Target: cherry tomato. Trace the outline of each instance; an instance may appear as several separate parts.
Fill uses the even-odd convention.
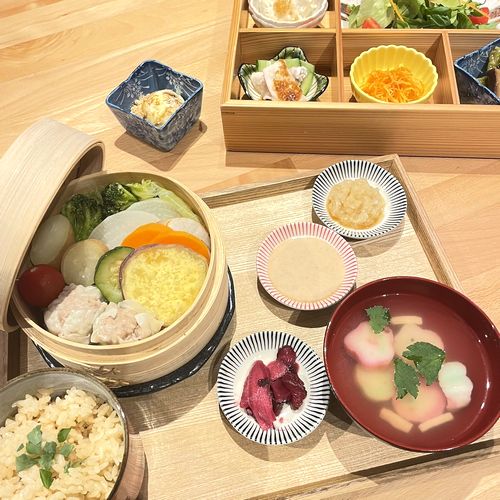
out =
[[[469,18],[473,24],[478,25],[480,25],[488,23],[490,11],[488,7],[481,7],[479,10],[485,14],[482,16],[476,16],[470,15]]]
[[[20,277],[17,283],[18,291],[25,302],[32,306],[41,307],[47,307],[61,292],[65,285],[64,279],[61,272],[50,266],[46,265],[39,265],[25,271]]]
[[[362,27],[363,28],[373,29],[377,29],[381,28],[381,27],[377,21],[370,17],[363,22]]]

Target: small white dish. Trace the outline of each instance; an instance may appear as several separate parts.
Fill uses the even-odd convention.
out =
[[[330,386],[323,363],[314,350],[301,340],[287,333],[275,331],[260,331],[242,339],[232,347],[223,359],[219,370],[216,385],[219,404],[224,415],[237,432],[255,442],[267,445],[286,445],[302,439],[314,430],[324,420],[330,397]],[[287,404],[274,423],[274,428],[264,431],[253,417],[248,414],[239,405],[245,381],[254,362],[261,359],[266,364],[275,359],[278,349],[286,345],[291,346],[296,353],[299,367],[298,374],[304,383],[307,394],[299,410],[292,410]]]
[[[394,176],[377,164],[364,160],[347,160],[332,165],[319,174],[314,183],[312,193],[312,206],[319,219],[328,227],[346,238],[357,239],[365,239],[380,236],[396,228],[404,218],[407,207],[407,201],[406,194],[401,184]],[[343,226],[331,218],[327,208],[328,196],[333,186],[347,179],[366,179],[372,187],[376,187],[384,198],[386,203],[384,217],[379,223],[370,229],[358,230]]]
[[[294,21],[280,21],[273,18],[271,14],[274,3],[273,0],[249,0],[249,11],[256,24],[260,27],[281,29],[304,28],[314,28],[320,24],[328,8],[328,0],[315,0],[316,2],[315,8],[304,17]]]
[[[278,227],[269,234],[261,244],[258,251],[256,262],[258,278],[264,288],[274,299],[288,307],[299,310],[319,310],[333,305],[345,297],[352,289],[356,280],[358,269],[356,256],[348,242],[337,233],[329,228],[312,222],[295,222]],[[311,237],[323,240],[336,250],[342,259],[344,268],[344,277],[339,287],[326,298],[312,302],[302,302],[286,296],[276,289],[269,276],[269,259],[274,249],[281,243],[288,239],[305,238]]]

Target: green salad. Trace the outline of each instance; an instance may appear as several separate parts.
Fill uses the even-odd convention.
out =
[[[349,27],[354,28],[427,28],[450,29],[495,29],[496,23],[490,21],[490,11],[479,2],[464,0],[361,0],[360,5],[351,5],[349,9]]]

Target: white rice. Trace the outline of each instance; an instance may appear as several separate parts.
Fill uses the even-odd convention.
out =
[[[124,453],[124,435],[121,423],[116,413],[109,404],[100,402],[96,397],[72,386],[62,398],[58,397],[52,400],[49,391],[41,392],[35,397],[27,394],[25,399],[17,402],[12,406],[19,410],[13,419],[8,419],[0,430],[0,499],[18,500],[39,499],[106,499],[111,491],[117,478]],[[17,451],[19,446],[27,443],[27,436],[39,423],[41,427],[43,444],[47,441],[57,441],[58,432],[65,428],[72,428],[66,442],[74,445],[74,450],[68,459],[82,461],[80,465],[64,470],[67,461],[62,454],[56,453],[52,467],[54,479],[49,489],[44,487],[40,478],[38,464],[16,473],[16,457],[26,452],[25,448]]]

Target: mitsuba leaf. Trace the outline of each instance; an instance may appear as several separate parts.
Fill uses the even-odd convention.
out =
[[[68,443],[64,443],[59,452],[62,455],[66,458],[70,455],[74,448],[74,445]]]
[[[27,436],[28,440],[28,442],[36,445],[37,444],[41,444],[42,440],[42,438],[41,425],[37,425]]]
[[[27,453],[35,455],[40,455],[42,452],[42,448],[41,443],[33,444],[35,443],[29,442],[26,445],[26,449]]]
[[[408,365],[397,357],[394,361],[395,370],[394,377],[394,381],[397,391],[397,399],[400,399],[409,394],[416,398],[418,395],[419,380],[417,372],[412,366]]]
[[[58,442],[60,443],[64,442],[67,438],[71,430],[71,428],[64,428],[59,431],[57,437]]]
[[[39,468],[50,471],[52,466],[53,461],[53,457],[47,454],[43,454],[38,461]]]
[[[53,481],[52,474],[51,470],[40,469],[40,476],[43,486],[48,489],[51,485]]]
[[[388,326],[391,318],[390,313],[388,309],[381,306],[374,306],[365,310],[368,316],[370,325],[375,333],[381,333],[387,325]]]
[[[430,385],[437,379],[439,371],[445,358],[445,352],[432,344],[425,342],[417,342],[410,345],[403,353],[403,357],[414,362],[418,373],[426,380],[426,384]]]
[[[53,457],[55,456],[56,451],[57,443],[53,441],[49,441],[51,442],[46,442],[43,449],[44,454],[47,454]]]
[[[37,463],[37,460],[31,457],[30,458],[27,454],[23,454],[21,455],[16,457],[16,472],[19,472],[27,469],[31,467]]]

